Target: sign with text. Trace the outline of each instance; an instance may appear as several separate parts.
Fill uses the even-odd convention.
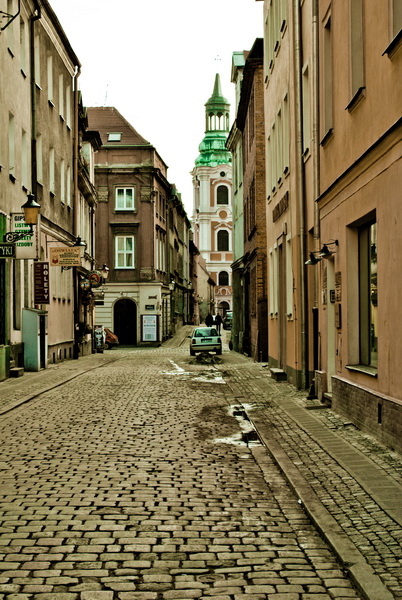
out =
[[[50,266],[81,266],[80,247],[73,247],[50,247]]]
[[[33,264],[34,272],[34,304],[50,304],[49,281],[49,262],[36,262]]]
[[[15,244],[9,243],[0,243],[0,259],[13,258],[15,258],[16,255],[15,250],[16,249]]]
[[[16,247],[16,258],[21,259],[38,258],[38,239],[39,225],[35,225],[33,228],[34,232],[32,236],[30,235],[31,231],[30,225],[25,222],[24,214],[18,213],[13,213],[11,216],[11,221],[12,231],[16,233],[27,233],[27,236],[23,237],[15,243]]]
[[[157,328],[158,320],[157,315],[142,315],[142,341],[147,342],[152,342],[158,340],[158,333]]]

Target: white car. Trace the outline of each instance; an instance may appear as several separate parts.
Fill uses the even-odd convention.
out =
[[[198,352],[204,352],[215,351],[217,355],[222,355],[222,340],[215,327],[195,327],[190,338],[190,355],[193,356]]]

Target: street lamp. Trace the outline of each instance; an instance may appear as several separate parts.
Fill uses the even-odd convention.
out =
[[[103,264],[102,268],[100,270],[104,283],[108,279],[109,273],[109,269],[106,264]]]
[[[34,232],[33,229],[33,225],[37,225],[38,218],[40,206],[35,200],[34,194],[28,194],[28,199],[21,207],[24,213],[24,217],[25,223],[29,225],[30,229],[29,231],[13,232],[6,232],[3,237],[4,241],[8,243],[14,243],[22,239],[32,237]]]

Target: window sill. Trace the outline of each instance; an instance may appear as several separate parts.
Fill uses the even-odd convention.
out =
[[[321,146],[325,146],[330,140],[333,136],[333,128],[330,128],[325,134],[321,140],[320,143]]]
[[[402,39],[402,29],[400,29],[400,30],[393,39],[384,51],[382,55],[388,54],[388,58],[393,58],[394,55],[399,46]]]
[[[48,99],[48,103],[51,108],[55,108],[55,105],[51,99]]]
[[[373,367],[371,367],[367,365],[361,365],[357,364],[359,365],[346,365],[346,369],[350,370],[348,371],[359,372],[365,374],[372,377],[377,378],[378,374],[377,373],[377,369]]]
[[[16,181],[16,177],[14,175],[10,173],[9,176],[10,181],[13,183],[17,182]]]
[[[365,86],[360,86],[353,96],[351,100],[347,106],[346,106],[345,110],[349,110],[347,111],[352,112],[354,109],[360,102],[365,96]]]

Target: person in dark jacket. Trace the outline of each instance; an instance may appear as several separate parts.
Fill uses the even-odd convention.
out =
[[[215,322],[218,333],[219,335],[221,331],[222,320],[222,316],[218,313],[215,318]]]
[[[213,316],[209,313],[208,313],[205,319],[205,322],[206,326],[211,327],[213,324]]]

